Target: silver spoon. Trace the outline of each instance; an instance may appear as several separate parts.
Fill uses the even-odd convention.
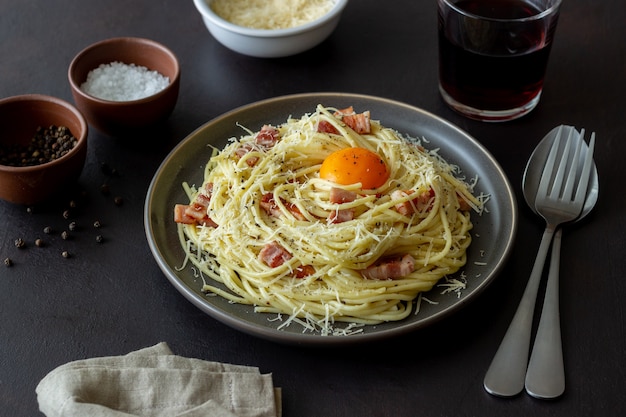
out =
[[[526,375],[525,386],[528,393],[534,397],[544,399],[556,398],[564,392],[565,382],[559,314],[559,269],[562,228],[558,228],[553,239],[549,273],[542,313]],[[557,127],[547,134],[538,145],[527,163],[522,182],[524,198],[531,209],[535,212],[535,199],[541,175],[541,167],[544,165],[558,129]],[[597,169],[594,163],[585,201],[581,214],[576,221],[580,220],[590,212],[597,201],[599,188],[598,183]],[[564,135],[568,135],[574,127],[570,126],[563,126]],[[573,130],[579,136],[583,134]]]

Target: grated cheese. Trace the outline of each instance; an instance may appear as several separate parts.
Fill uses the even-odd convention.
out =
[[[329,12],[335,4],[335,0],[215,0],[210,3],[211,9],[220,17],[236,25],[250,28],[271,30],[280,29],[285,29],[300,26],[320,18]]]
[[[462,290],[466,289],[467,281],[463,273],[459,279],[455,278],[450,278],[446,277],[444,283],[438,284],[438,288],[439,287],[445,288],[440,294],[454,293],[457,295],[457,299],[461,297]]]
[[[438,155],[413,146],[392,130],[372,121],[370,135],[359,135],[341,124],[330,108],[319,105],[314,112],[275,127],[281,138],[270,148],[248,152],[242,157],[236,157],[239,147],[255,146],[256,133],[244,128],[248,134],[230,142],[221,152],[213,148],[213,154],[204,168],[205,174],[202,186],[182,184],[190,201],[211,183],[211,197],[206,212],[220,227],[207,227],[194,224],[179,226],[179,237],[187,256],[184,263],[191,262],[199,271],[195,278],[203,280],[202,292],[221,296],[233,303],[253,305],[255,312],[277,314],[277,330],[284,330],[293,324],[304,333],[317,333],[325,336],[348,335],[363,332],[363,325],[400,320],[419,310],[422,303],[438,304],[420,294],[431,288],[439,278],[456,272],[465,262],[465,250],[470,243],[469,232],[472,226],[468,213],[456,211],[457,195],[462,194],[478,208],[481,203],[472,195],[468,185],[455,176],[457,169]],[[332,149],[347,146],[372,147],[385,155],[391,166],[395,166],[394,188],[409,189],[435,188],[439,210],[430,210],[407,217],[399,214],[393,208],[396,201],[381,191],[364,192],[358,184],[346,186],[349,190],[361,191],[362,196],[350,203],[358,215],[353,222],[328,225],[325,220],[336,207],[329,202],[330,186],[317,177],[318,167]],[[426,265],[399,280],[363,280],[360,272],[393,248],[398,252],[411,251],[417,265]],[[278,267],[267,266],[259,256],[260,248],[268,241],[277,241],[293,257]],[[269,216],[257,202],[266,193],[280,196],[273,199],[281,211],[280,217]],[[443,294],[452,293],[458,297],[466,282],[460,279],[441,285]],[[298,265],[312,265],[315,271],[302,279],[293,279],[293,272]],[[339,131],[334,135],[319,133],[316,126],[321,120],[330,123]],[[308,221],[298,221],[285,206],[293,203]],[[258,159],[251,167],[245,159],[251,155]],[[420,295],[414,304],[408,298]]]

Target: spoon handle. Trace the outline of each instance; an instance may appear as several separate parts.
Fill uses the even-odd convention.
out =
[[[526,376],[525,386],[527,391],[531,396],[542,399],[550,399],[558,397],[565,391],[565,380],[561,337],[559,307],[559,267],[562,230],[559,228],[555,234],[553,242],[548,279],[542,313]]]
[[[484,388],[492,395],[507,397],[519,394],[524,388],[524,383],[527,366],[531,332],[535,304],[545,262],[549,248],[555,229],[554,225],[547,225],[541,240],[536,259],[523,295],[515,314],[486,374],[484,381]]]

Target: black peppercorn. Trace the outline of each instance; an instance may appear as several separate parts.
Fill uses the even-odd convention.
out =
[[[106,175],[110,175],[111,173],[111,169],[109,165],[105,162],[104,162],[102,163],[101,164],[101,171]]]
[[[67,231],[63,231],[61,234],[62,239],[66,240],[69,239],[69,233]]]
[[[13,261],[9,258],[5,258],[4,263],[7,267],[9,267],[13,265]]]
[[[67,258],[71,257],[70,256],[69,252],[67,251],[63,251],[61,255],[63,256],[61,257]]]
[[[17,239],[16,239],[14,243],[17,248],[23,248],[25,245],[25,241],[23,239],[19,238]]]
[[[96,237],[96,241],[97,243],[101,243],[105,240],[104,239],[102,235],[97,235]]]
[[[44,244],[43,240],[39,238],[38,237],[35,241],[35,245],[38,247],[42,247]]]
[[[65,126],[51,126],[47,128],[38,127],[30,141],[27,145],[17,144],[0,146],[0,164],[10,166],[28,166],[37,165],[53,161],[65,155],[77,144],[77,140]]]

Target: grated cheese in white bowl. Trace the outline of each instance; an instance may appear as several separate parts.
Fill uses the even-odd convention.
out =
[[[313,48],[329,37],[338,24],[342,13],[349,0],[193,0],[195,6],[201,15],[208,30],[215,39],[228,48],[245,55],[264,58],[273,58],[291,56]]]
[[[211,9],[219,16],[233,24],[249,28],[273,30],[290,28],[300,26],[320,18],[329,12],[336,2],[332,0],[215,0],[210,3]]]

